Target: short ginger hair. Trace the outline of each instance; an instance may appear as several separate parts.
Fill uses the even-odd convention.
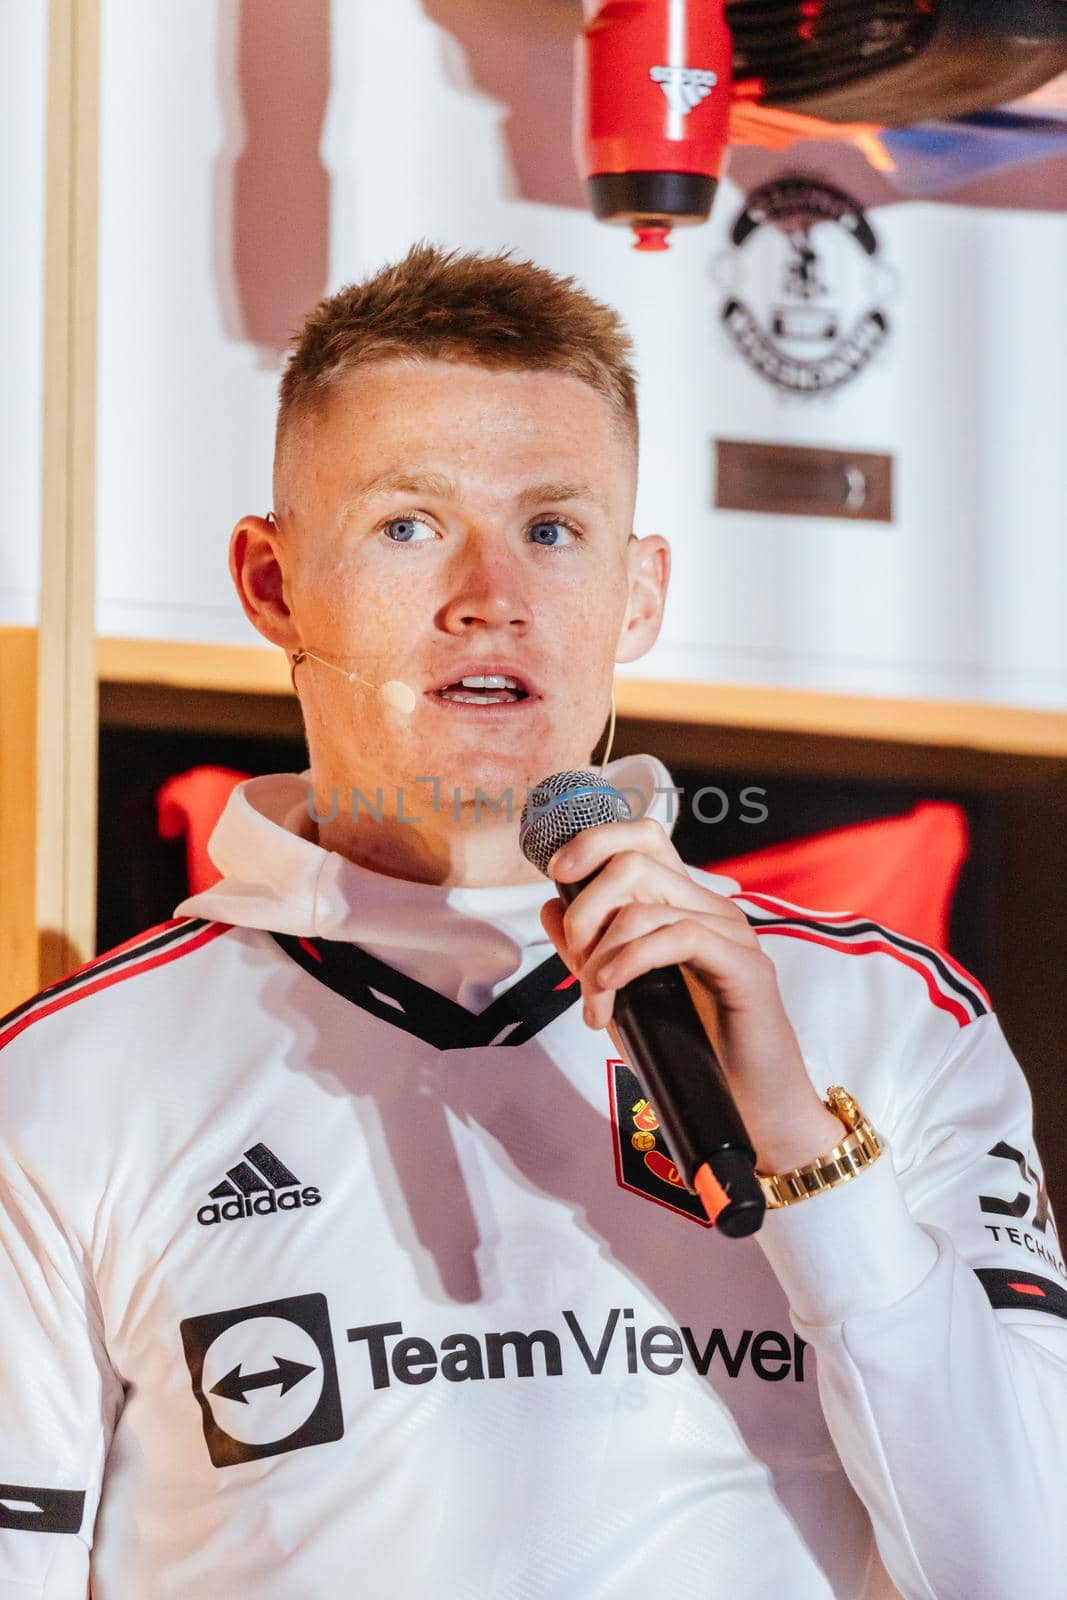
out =
[[[619,314],[581,289],[574,277],[564,277],[504,249],[492,255],[451,250],[421,240],[400,261],[385,265],[363,282],[349,284],[316,305],[294,337],[280,385],[275,440],[275,491],[278,505],[279,467],[286,445],[299,435],[301,423],[324,407],[334,388],[365,365],[382,359],[451,360],[510,370],[552,370],[572,375],[594,388],[608,401],[631,436],[636,454],[638,438],[637,389],[631,338]]]

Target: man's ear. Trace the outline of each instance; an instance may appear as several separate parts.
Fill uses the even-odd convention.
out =
[[[230,573],[246,616],[261,635],[272,643],[290,651],[301,646],[300,636],[287,603],[285,565],[279,532],[274,522],[258,515],[247,515],[235,525],[230,541],[229,554]]]
[[[666,539],[658,534],[639,539],[632,534],[626,549],[629,586],[628,600],[615,651],[616,663],[625,663],[638,659],[650,650],[660,631],[670,573],[670,547]]]

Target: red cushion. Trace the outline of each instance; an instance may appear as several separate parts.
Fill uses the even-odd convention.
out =
[[[950,803],[925,801],[903,816],[848,826],[708,864],[705,869],[736,879],[744,890],[769,893],[806,908],[861,912],[897,931],[942,949],[947,945],[952,895],[968,849],[967,817],[961,808]]]
[[[216,883],[221,875],[210,859],[207,850],[208,840],[232,790],[250,775],[245,772],[204,764],[169,778],[157,792],[157,818],[159,835],[165,839],[185,838],[189,894],[197,894]]]

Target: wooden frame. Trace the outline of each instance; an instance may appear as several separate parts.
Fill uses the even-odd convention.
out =
[[[97,742],[95,658],[95,446],[99,96],[99,0],[50,0],[48,50],[42,520],[37,706],[36,916],[38,930],[38,970],[33,987],[46,985],[90,957],[95,947]]]
[[[616,679],[617,712],[620,718],[958,748],[1067,760],[1067,714],[969,702],[925,701],[844,695],[792,689],[621,678]],[[147,690],[152,686],[202,695],[292,696],[288,665],[281,651],[251,646],[216,646],[153,640],[101,638],[96,649],[99,681],[112,691],[111,704],[120,700],[122,690]],[[259,720],[250,707],[250,725]],[[223,725],[232,726],[232,714]]]

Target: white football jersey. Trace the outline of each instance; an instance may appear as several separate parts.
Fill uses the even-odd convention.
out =
[[[851,912],[802,909],[692,868],[694,879],[743,907],[770,956],[815,1089],[844,1084],[883,1135],[887,1154],[848,1184],[768,1216],[750,1239],[719,1236],[679,1178],[655,1113],[607,1034],[583,1024],[579,991],[537,918],[551,884],[464,890],[386,878],[320,849],[306,826],[306,774],[253,779],[236,790],[211,842],[222,882],[0,1020],[0,1600],[83,1600],[90,1575],[94,1600],[642,1600],[661,1592],[728,1600],[1000,1600],[1067,1593],[1067,1276],[1033,1139],[1030,1093],[979,984],[947,956]],[[658,762],[637,757],[608,767],[616,782],[670,780]]]

